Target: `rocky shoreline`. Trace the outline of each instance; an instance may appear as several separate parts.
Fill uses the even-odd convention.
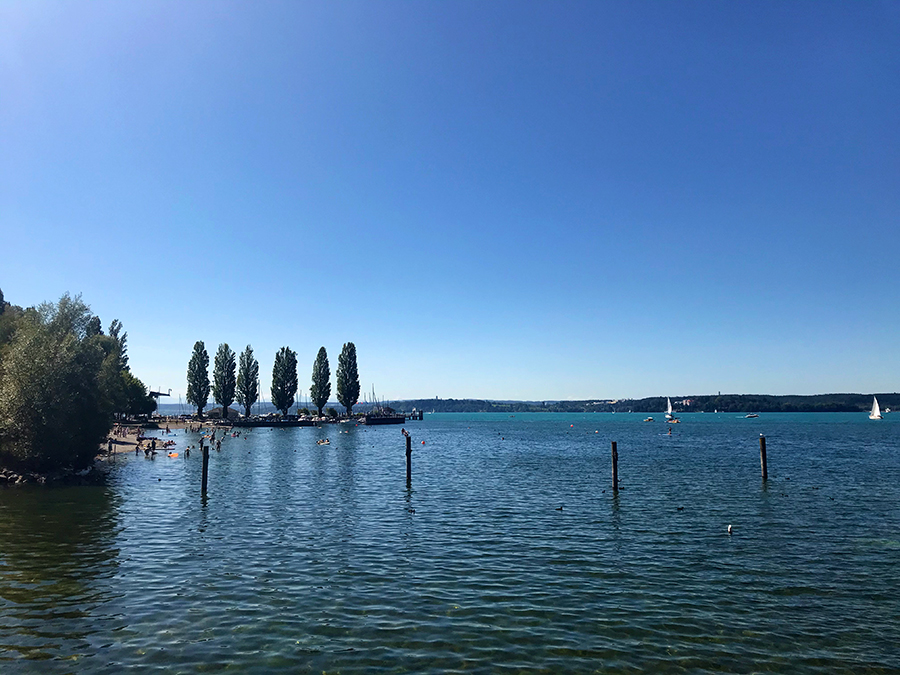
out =
[[[80,471],[63,470],[46,473],[42,473],[27,471],[19,472],[8,469],[0,469],[0,487],[9,487],[28,484],[55,485],[95,485],[101,483],[106,478],[106,471],[101,470],[98,466],[94,465]]]

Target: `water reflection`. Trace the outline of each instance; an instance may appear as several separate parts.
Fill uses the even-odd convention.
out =
[[[900,482],[900,434],[889,436],[863,454],[842,455],[850,430],[832,429],[828,461],[818,468],[804,423],[786,428],[770,447],[773,473],[761,489],[754,437],[748,440],[743,420],[681,429],[682,446],[640,424],[619,423],[617,414],[608,433],[627,449],[623,490],[615,495],[609,485],[609,450],[593,419],[582,435],[565,431],[580,419],[550,416],[541,424],[439,417],[416,426],[414,485],[405,485],[404,441],[395,428],[256,430],[240,440],[228,439],[210,461],[210,501],[199,505],[200,458],[122,458],[110,481],[116,497],[97,489],[0,492],[0,660],[0,673],[38,670],[22,657],[55,659],[40,664],[40,672],[342,672],[346,673],[532,670],[536,672],[741,672],[752,666],[765,672],[806,673],[900,672],[900,663],[890,646],[900,641],[898,606],[897,486]],[[317,446],[315,440],[328,436],[331,446]]]
[[[116,545],[118,501],[111,490],[98,486],[63,488],[29,487],[0,490],[0,600],[2,607],[0,614],[0,660],[66,657],[85,648],[90,635],[99,629],[102,617],[96,608],[104,602],[104,587],[98,580],[111,578],[117,573],[119,552]]]

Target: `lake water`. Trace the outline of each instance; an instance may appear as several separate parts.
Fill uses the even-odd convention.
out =
[[[900,413],[872,423],[862,414],[765,414],[749,421],[731,414],[686,414],[668,437],[664,422],[644,423],[640,414],[434,415],[407,424],[413,435],[413,481],[406,485],[404,442],[398,427],[335,426],[247,432],[211,455],[208,501],[200,500],[200,453],[180,458],[119,456],[105,487],[0,489],[0,673],[159,673],[652,672],[900,673]],[[618,441],[620,493],[610,490],[610,440]],[[760,481],[758,434],[768,436],[769,481]],[[179,431],[177,452],[199,437]]]

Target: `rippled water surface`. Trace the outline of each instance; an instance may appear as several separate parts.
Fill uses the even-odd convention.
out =
[[[669,437],[662,422],[642,423],[643,415],[434,415],[408,425],[414,440],[412,485],[406,485],[404,444],[398,427],[253,430],[212,452],[208,502],[200,502],[200,453],[184,458],[119,456],[104,487],[1,489],[0,494],[0,673],[241,672],[742,672],[827,673],[900,672],[900,415],[869,423],[864,414],[766,415],[751,421],[724,414],[686,415]],[[618,441],[621,492],[610,490],[610,440]],[[760,479],[758,435],[767,435],[770,477],[766,485]],[[178,451],[198,435],[177,433]],[[327,435],[331,446],[315,445]]]

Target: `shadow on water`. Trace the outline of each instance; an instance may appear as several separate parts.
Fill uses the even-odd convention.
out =
[[[0,490],[0,642],[0,660],[65,658],[86,648],[89,636],[101,628],[95,610],[105,601],[102,579],[112,578],[117,572],[119,551],[116,545],[118,504],[111,489],[101,486],[56,488],[30,487]]]

